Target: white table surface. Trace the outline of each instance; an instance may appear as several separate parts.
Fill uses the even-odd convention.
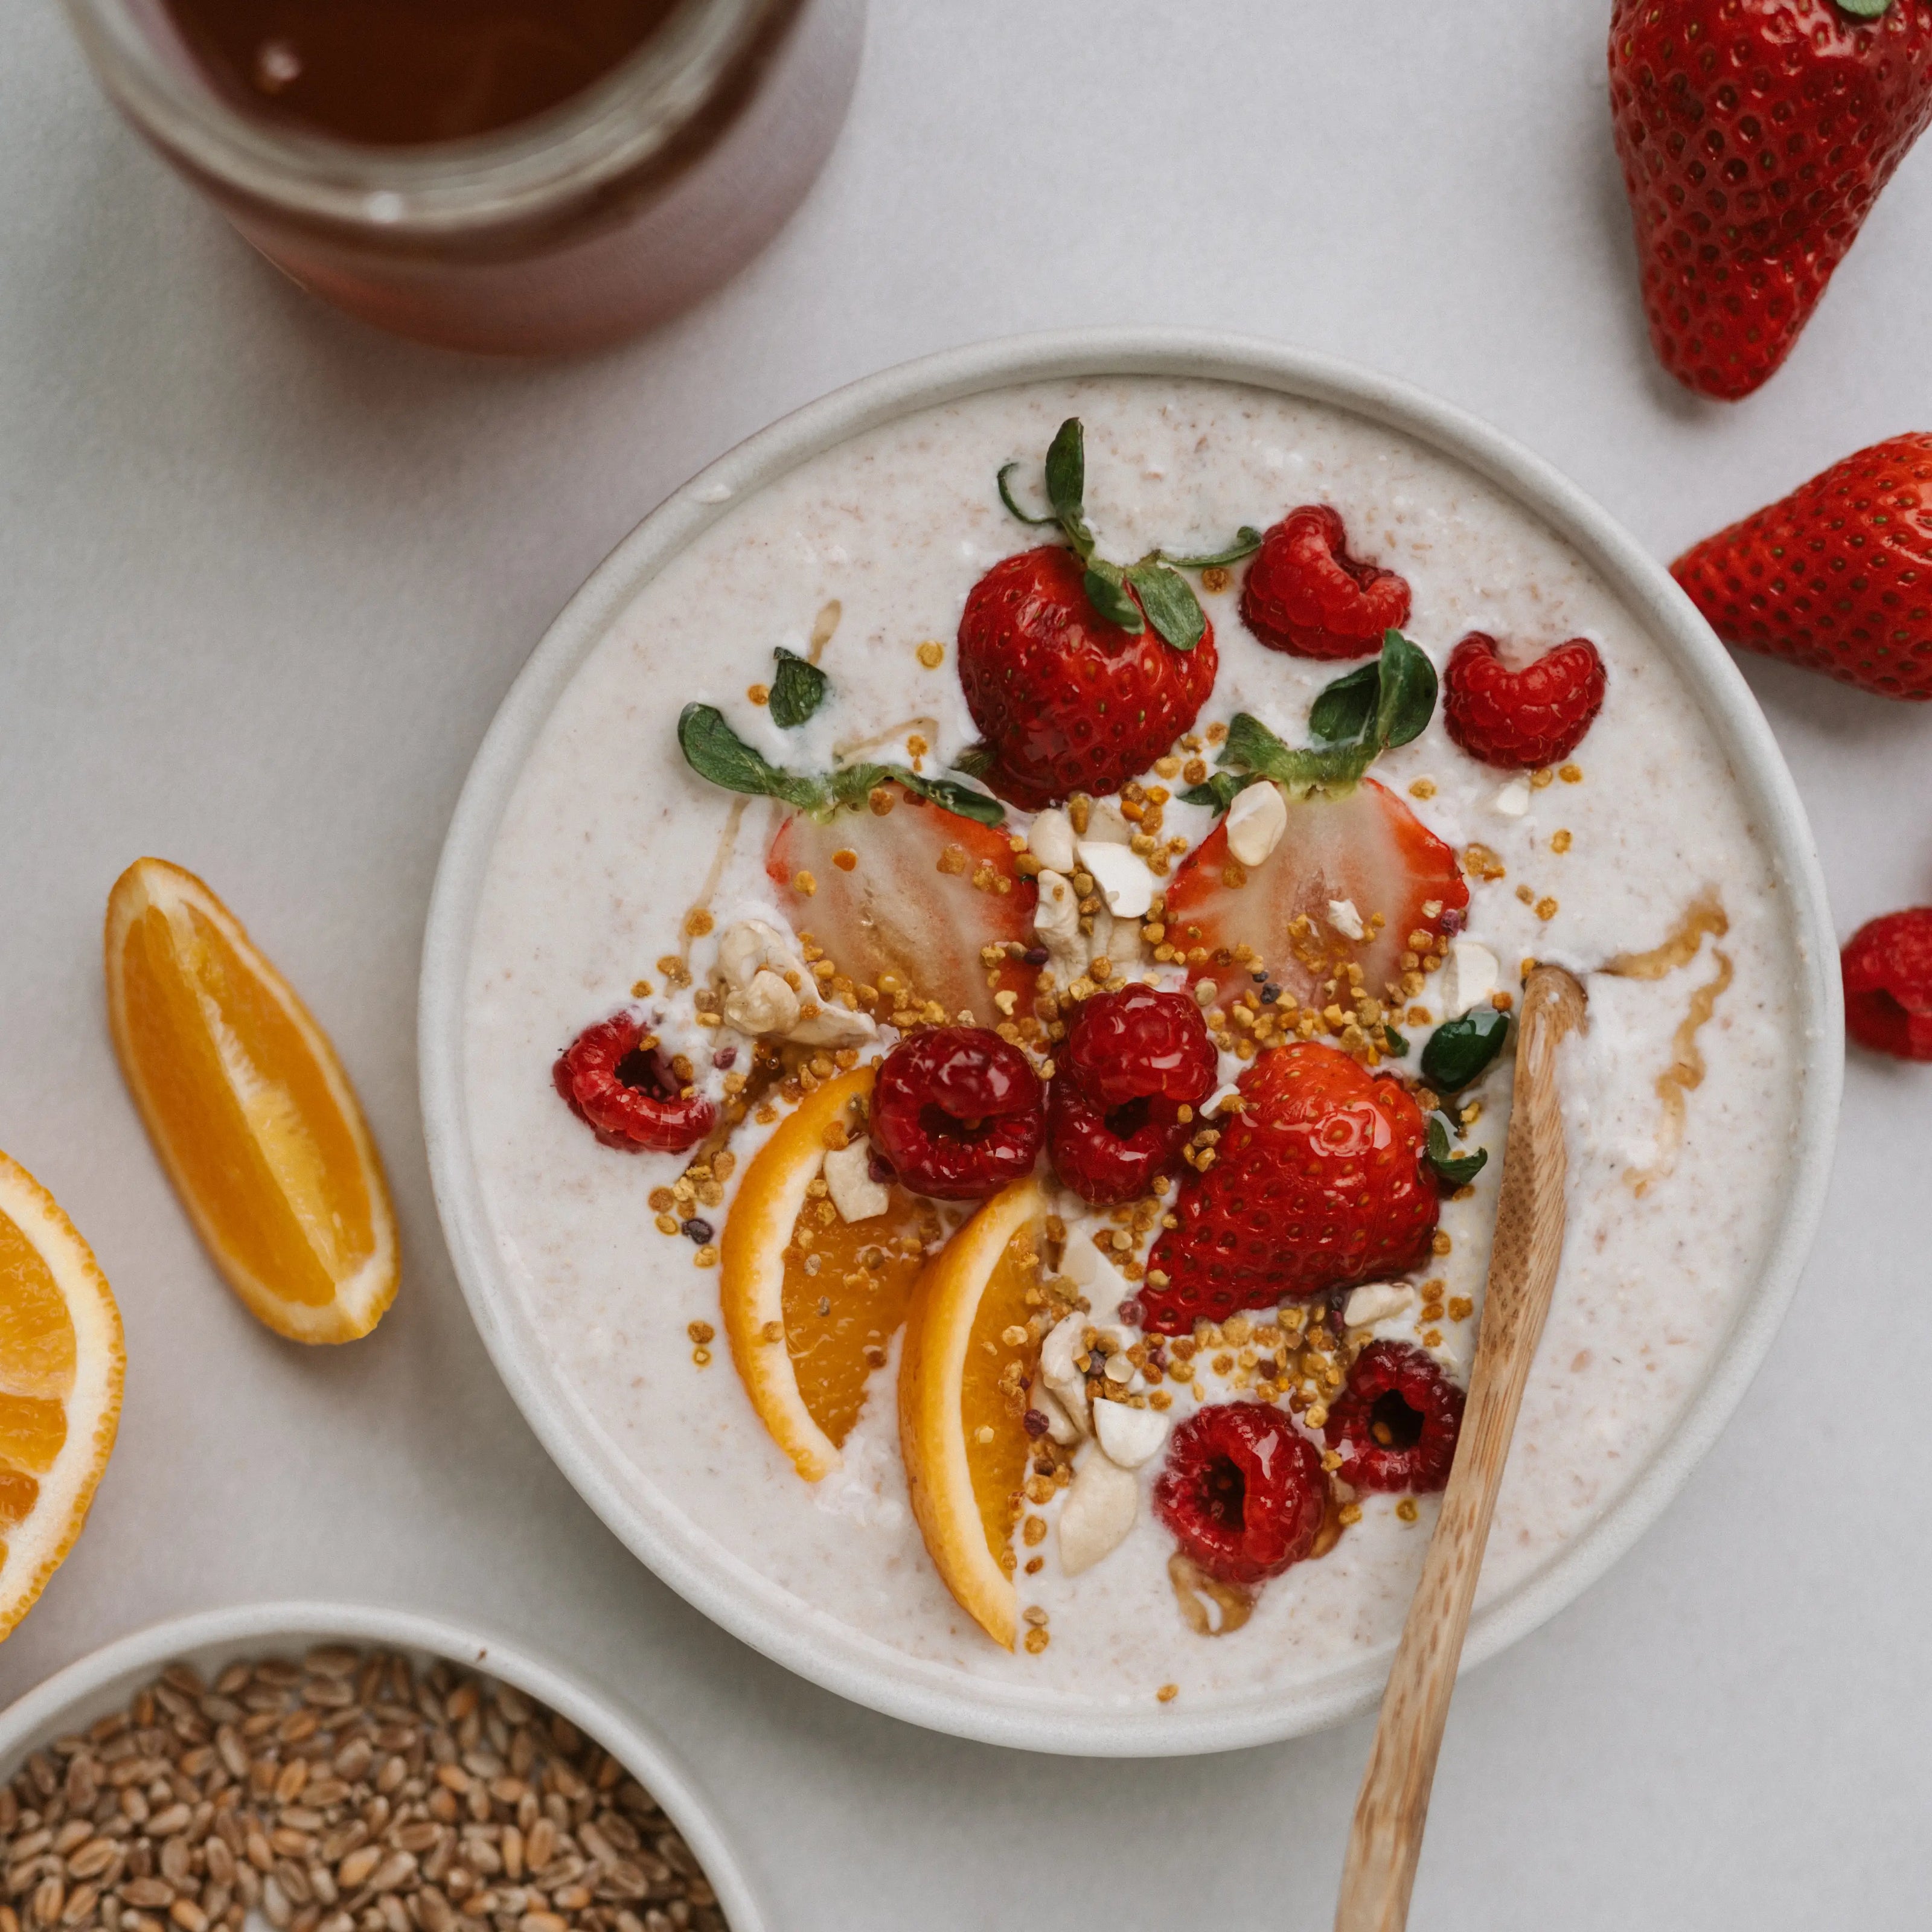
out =
[[[1603,2],[1157,4],[1152,0],[878,0],[854,116],[825,177],[774,248],[695,314],[618,352],[559,367],[480,365],[390,342],[316,306],[265,268],[119,124],[94,88],[50,0],[8,0],[0,101],[0,1142],[54,1190],[98,1252],[125,1316],[130,1364],[119,1447],[82,1542],[0,1658],[0,1699],[114,1636],[163,1615],[269,1595],[345,1596],[482,1617],[623,1690],[699,1769],[765,1884],[779,1932],[947,1932],[1011,1925],[1325,1927],[1369,1724],[1219,1759],[1117,1764],[1035,1759],[929,1736],[838,1702],[723,1636],[636,1564],[556,1473],[500,1386],[472,1330],[439,1235],[418,1129],[412,1034],[418,946],[437,850],[466,766],[501,694],[553,614],[617,538],[692,470],[776,416],[848,380],[935,347],[1027,328],[1128,320],[1227,326],[1347,355],[1400,374],[1491,419],[1564,468],[1664,556],[1863,443],[1925,423],[1932,146],[1907,162],[1785,371],[1742,406],[1696,401],[1651,362],[1604,105]],[[1922,1927],[1932,1865],[1932,1432],[1930,1429],[1932,1072],[1853,1057],[1828,1220],[1792,1314],[1736,1420],[1658,1527],[1566,1614],[1463,1682],[1454,1710],[1417,1895],[1417,1925],[1454,1928]],[[273,1340],[218,1286],[159,1172],[120,1085],[103,1023],[98,921],[112,878],[144,852],[203,872],[296,980],[343,1051],[386,1151],[404,1225],[406,1282],[377,1335],[347,1350],[304,1352]],[[1932,893],[1932,715],[1751,662],[1745,665],[1812,812],[1840,932]]]

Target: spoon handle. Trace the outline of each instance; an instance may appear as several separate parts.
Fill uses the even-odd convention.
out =
[[[1559,968],[1538,965],[1525,988],[1515,1059],[1515,1082],[1486,1296],[1458,1447],[1436,1524],[1388,1680],[1351,1832],[1335,1922],[1336,1932],[1402,1932],[1425,1826],[1430,1790],[1490,1522],[1526,1378],[1550,1305],[1564,1234],[1566,1162],[1556,1066],[1558,1043],[1582,1018],[1584,993],[1576,980]]]

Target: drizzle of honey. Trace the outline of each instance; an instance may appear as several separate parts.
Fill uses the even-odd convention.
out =
[[[1697,953],[1705,934],[1721,938],[1728,933],[1728,919],[1715,891],[1705,892],[1690,903],[1666,939],[1659,946],[1644,952],[1618,955],[1602,969],[1611,975],[1644,980],[1657,980],[1691,962]]]
[[[1671,1061],[1658,1078],[1654,1088],[1662,1106],[1662,1120],[1657,1136],[1658,1157],[1648,1168],[1626,1169],[1623,1179],[1638,1198],[1672,1172],[1682,1149],[1686,1128],[1688,1094],[1701,1084],[1708,1069],[1696,1036],[1712,1016],[1718,1000],[1731,984],[1734,974],[1731,957],[1714,945],[1712,952],[1718,970],[1712,978],[1694,991],[1684,1017],[1674,1033]],[[1618,976],[1654,981],[1688,965],[1696,956],[1706,935],[1720,938],[1728,932],[1728,920],[1714,891],[1694,900],[1664,943],[1648,952],[1618,956],[1603,970]]]
[[[1178,1551],[1169,1559],[1168,1568],[1170,1582],[1184,1618],[1194,1633],[1208,1637],[1229,1634],[1242,1628],[1252,1615],[1256,1594],[1252,1589],[1223,1582],[1206,1574],[1186,1556]],[[1219,1611],[1218,1622],[1210,1614],[1210,1603]]]

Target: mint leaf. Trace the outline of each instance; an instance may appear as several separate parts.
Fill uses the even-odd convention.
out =
[[[1377,666],[1378,692],[1375,719],[1375,733],[1379,749],[1386,750],[1408,743],[1421,734],[1432,716],[1438,692],[1438,676],[1431,660],[1399,631],[1391,628],[1385,632],[1381,656]]]
[[[1424,1048],[1420,1066],[1425,1083],[1438,1092],[1455,1092],[1468,1085],[1483,1074],[1499,1055],[1509,1031],[1508,1016],[1492,1005],[1483,1005],[1437,1027]]]
[[[776,766],[740,738],[716,706],[694,703],[684,707],[677,724],[678,743],[687,762],[699,776],[725,789],[752,795],[772,796],[808,810],[821,811],[832,801],[832,788],[826,781],[795,774]]]
[[[1430,658],[1396,630],[1386,632],[1378,658],[1334,681],[1319,694],[1310,712],[1310,729],[1316,739],[1334,743],[1351,742],[1371,736],[1378,752],[1410,742],[1425,729],[1433,714],[1438,687],[1437,675]]]
[[[1158,551],[1154,554],[1161,560],[1182,569],[1198,569],[1227,566],[1242,560],[1260,548],[1263,534],[1252,526],[1244,525],[1238,530],[1232,544],[1215,554],[1181,557]]]
[[[1862,20],[1876,20],[1880,18],[1888,10],[1892,0],[1835,0],[1840,10]]]
[[[1375,717],[1380,693],[1381,666],[1379,661],[1364,665],[1328,684],[1318,696],[1310,711],[1310,731],[1318,740],[1337,744],[1363,738]]]
[[[1095,558],[1086,572],[1083,585],[1090,602],[1101,616],[1130,633],[1139,634],[1147,627],[1142,611],[1125,587],[1125,573],[1120,566]]]
[[[1430,1115],[1426,1136],[1426,1156],[1432,1166],[1443,1180],[1456,1187],[1470,1184],[1486,1164],[1487,1150],[1479,1150],[1472,1155],[1456,1156],[1452,1153],[1448,1118],[1439,1112]]]
[[[808,721],[820,706],[829,692],[831,681],[822,670],[804,658],[780,646],[775,652],[778,668],[770,694],[769,706],[772,718],[782,729],[794,728]]]
[[[1149,560],[1129,567],[1124,575],[1137,592],[1147,620],[1165,641],[1178,650],[1192,651],[1204,633],[1207,620],[1191,588],[1174,570]]]
[[[1393,1026],[1384,1022],[1382,1028],[1388,1053],[1391,1056],[1399,1058],[1406,1056],[1409,1050],[1409,1043],[1406,1038]]]

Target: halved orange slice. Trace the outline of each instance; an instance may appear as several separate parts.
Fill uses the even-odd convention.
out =
[[[217,1267],[248,1309],[278,1334],[303,1342],[343,1342],[370,1332],[394,1297],[400,1274],[395,1222],[380,1158],[351,1085],[329,1042],[290,986],[209,888],[190,872],[146,857],[128,868],[111,892],[106,921],[105,961],[110,1028],[124,1077],[164,1166]]]
[[[116,1437],[125,1366],[122,1324],[108,1284],[87,1246],[50,1194],[9,1156],[0,1153],[0,1638],[4,1638],[28,1612],[79,1534]]]
[[[849,1224],[813,1189],[826,1154],[849,1132],[853,1104],[869,1095],[875,1070],[866,1066],[832,1079],[809,1094],[750,1162],[729,1214],[720,1246],[722,1312],[734,1362],[758,1414],[803,1478],[816,1482],[840,1464],[840,1448],[863,1406],[868,1376],[883,1364],[923,1263],[924,1240],[938,1232],[931,1210],[894,1186],[885,1213]]]
[[[913,1507],[929,1553],[956,1600],[997,1642],[1013,1648],[1018,1622],[1012,1539],[1022,1501],[1030,1446],[1022,1420],[1040,1344],[1036,1331],[1044,1196],[1031,1178],[1012,1184],[986,1202],[929,1264],[910,1310],[901,1363],[898,1396],[902,1447]]]

